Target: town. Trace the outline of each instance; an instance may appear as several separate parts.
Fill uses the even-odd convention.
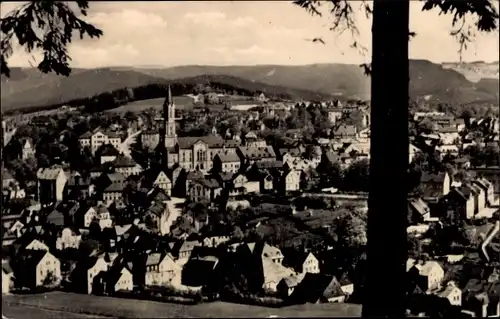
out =
[[[2,292],[8,294],[59,291],[134,299],[197,303],[217,300],[273,307],[310,303],[361,303],[364,280],[370,146],[370,102],[357,100],[300,101],[283,99],[261,92],[245,97],[207,84],[184,96],[174,95],[170,85],[164,87],[164,98],[152,100],[156,105],[139,111],[114,109],[93,113],[77,107],[63,107],[51,112],[13,116],[3,120]],[[500,206],[499,119],[493,115],[451,114],[445,104],[431,110],[423,100],[413,107],[410,123],[408,212],[399,212],[408,216],[408,314],[434,315],[453,310],[472,316],[489,317],[500,316]],[[191,107],[178,106],[189,99]]]

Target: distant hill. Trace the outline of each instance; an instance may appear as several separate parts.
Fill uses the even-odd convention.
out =
[[[144,67],[117,67],[94,69],[74,69],[71,76],[67,78],[50,74],[42,74],[35,69],[13,68],[11,79],[1,78],[1,95],[2,111],[21,108],[66,103],[74,99],[79,99],[123,88],[133,88],[150,84],[165,84],[171,82],[193,83],[198,82],[218,82],[224,86],[242,89],[250,92],[261,91],[271,94],[284,94],[295,98],[316,99],[321,97],[370,99],[370,78],[364,75],[362,68],[356,65],[338,64],[315,64],[299,66],[266,65],[250,66],[184,66],[168,68]],[[445,68],[441,65],[424,60],[410,60],[410,94],[413,99],[426,96],[432,101],[452,103],[468,103],[475,102],[498,103],[498,85],[494,86],[490,81],[474,83],[468,80],[464,75],[450,67]]]
[[[267,95],[280,96],[287,98],[319,99],[326,98],[325,94],[305,90],[269,85],[225,75],[210,75],[205,74],[196,76],[172,79],[160,78],[129,69],[119,68],[106,68],[86,70],[82,69],[73,70],[72,74],[68,78],[51,74],[45,75],[34,69],[27,69],[13,68],[11,78],[2,77],[2,92],[1,96],[2,112],[22,109],[37,108],[43,106],[69,104],[73,101],[97,96],[103,93],[125,88],[143,88],[149,85],[165,86],[170,83],[180,85],[181,89],[177,94],[191,93],[196,84],[209,84],[218,89],[229,91],[236,90],[250,96],[258,92],[263,92]],[[140,94],[141,99],[157,98],[156,94],[151,96]]]
[[[469,81],[473,82],[477,82],[482,79],[494,79],[498,81],[500,76],[499,71],[499,61],[490,62],[478,61],[473,62],[462,63],[458,62],[450,62],[442,63],[443,68],[450,69],[454,70],[464,75]]]

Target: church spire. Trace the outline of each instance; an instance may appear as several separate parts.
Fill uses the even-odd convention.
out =
[[[173,103],[171,89],[170,83],[168,86],[168,91],[167,98],[166,102],[169,104]]]

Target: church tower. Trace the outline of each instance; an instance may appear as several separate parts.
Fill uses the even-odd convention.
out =
[[[172,97],[170,85],[168,87],[168,93],[163,105],[164,130],[163,129],[165,147],[170,148],[175,146],[177,142],[175,110],[175,105]]]

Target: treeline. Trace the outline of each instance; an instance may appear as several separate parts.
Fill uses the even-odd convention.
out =
[[[131,102],[150,99],[165,97],[166,95],[168,83],[162,83],[158,84],[149,84],[131,88],[127,87],[103,93],[90,97],[72,100],[62,103],[53,104],[37,107],[28,106],[11,111],[5,112],[6,116],[10,113],[28,113],[44,111],[56,109],[64,105],[72,107],[79,107],[83,106],[85,111],[91,113],[113,109]],[[245,88],[236,84],[216,82],[202,83],[209,85],[214,93],[224,93],[228,92],[242,96],[252,97],[257,93],[261,93],[262,91]],[[196,87],[201,83],[194,82],[186,83],[182,81],[170,83],[173,97],[187,94],[191,94],[196,91]],[[278,92],[266,93],[269,97],[277,99],[291,99],[290,94]],[[193,80],[189,78],[187,81]]]

